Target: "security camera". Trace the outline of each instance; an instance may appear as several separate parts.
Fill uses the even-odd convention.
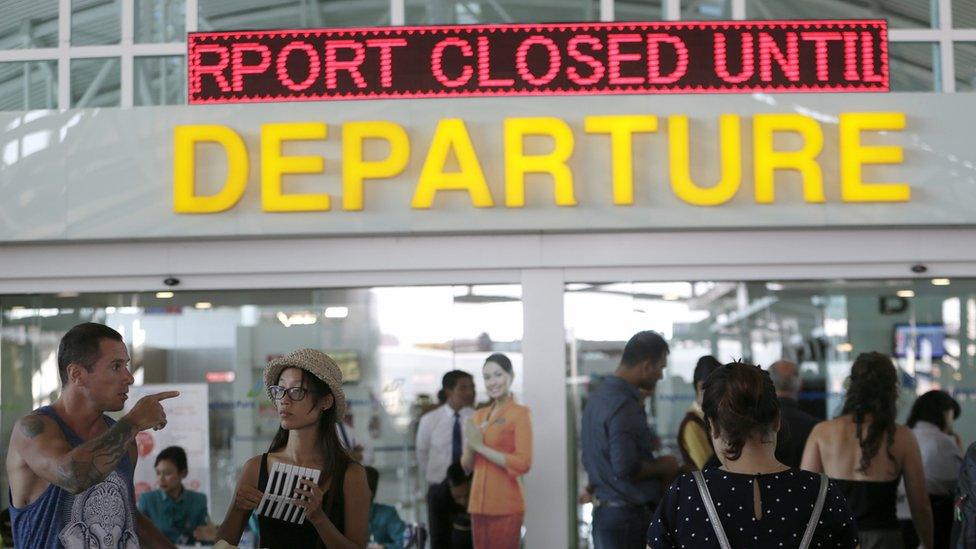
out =
[[[927,272],[928,269],[926,265],[920,264],[916,264],[911,266],[911,270],[913,273],[920,274]]]
[[[180,280],[178,278],[172,277],[168,277],[163,280],[163,283],[168,286],[172,287],[176,286],[180,284]]]

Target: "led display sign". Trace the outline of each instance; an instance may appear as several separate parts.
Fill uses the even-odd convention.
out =
[[[770,21],[493,25],[190,33],[188,40],[189,102],[194,104],[248,102],[470,96],[677,93],[713,93],[835,91],[888,91],[887,26],[885,20],[831,20],[827,21]]]

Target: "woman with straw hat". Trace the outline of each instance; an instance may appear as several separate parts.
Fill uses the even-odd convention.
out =
[[[264,378],[268,393],[278,411],[280,426],[267,453],[252,458],[246,462],[238,482],[234,500],[216,537],[234,545],[238,542],[251,513],[261,500],[273,464],[279,463],[321,470],[318,484],[303,480],[295,495],[304,497],[300,504],[307,511],[307,520],[301,525],[265,516],[259,516],[260,547],[293,549],[298,547],[365,548],[368,534],[368,517],[371,499],[364,467],[350,458],[338,439],[336,423],[344,417],[346,405],[340,368],[331,357],[317,350],[302,349],[271,361],[265,369]]]

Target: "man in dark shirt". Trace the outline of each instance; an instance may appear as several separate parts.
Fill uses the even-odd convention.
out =
[[[626,344],[620,364],[614,375],[607,377],[590,395],[582,417],[582,460],[594,490],[595,506],[593,518],[593,534],[596,549],[637,549],[645,547],[645,536],[653,511],[662,496],[662,484],[670,483],[679,470],[677,460],[671,456],[656,458],[651,448],[652,438],[639,389],[653,391],[667,364],[669,348],[665,340],[654,331],[636,333]]]
[[[801,410],[798,404],[797,399],[802,387],[798,366],[794,363],[786,360],[780,360],[771,365],[768,370],[774,385],[780,405],[781,420],[780,429],[778,433],[775,454],[777,460],[790,467],[799,468],[807,439],[814,426],[822,420]]]
[[[448,467],[446,480],[430,488],[428,501],[431,506],[431,513],[446,519],[435,524],[431,523],[430,538],[432,548],[447,549],[471,549],[473,545],[470,517],[467,511],[468,501],[471,488],[471,475],[467,474],[459,463],[455,462]]]

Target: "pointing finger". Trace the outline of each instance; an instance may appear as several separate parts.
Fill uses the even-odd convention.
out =
[[[158,393],[151,395],[158,401],[164,400],[174,398],[180,395],[180,391],[167,391]]]

